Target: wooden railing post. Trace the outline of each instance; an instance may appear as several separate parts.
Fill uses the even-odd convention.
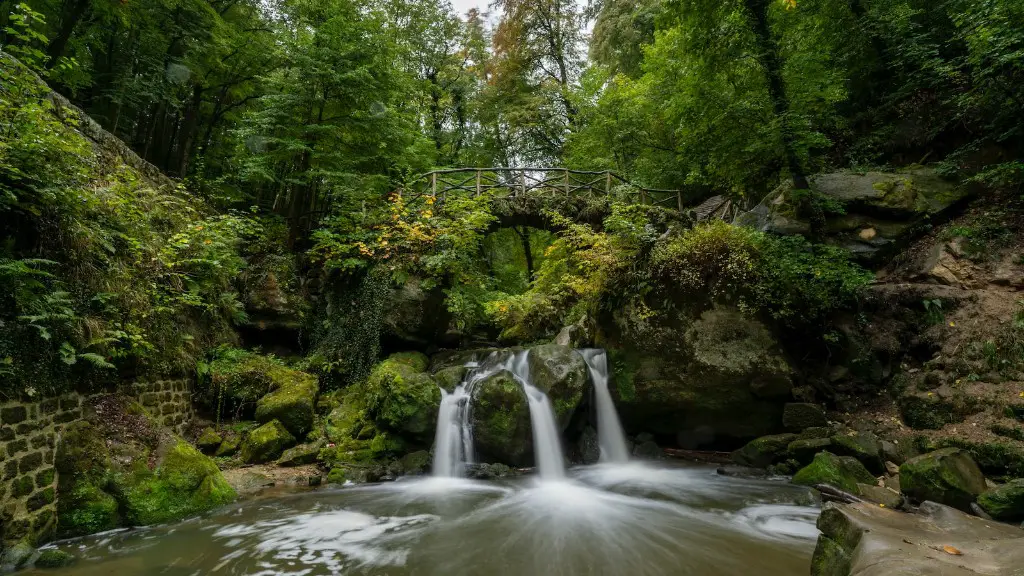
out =
[[[679,190],[677,192],[677,202],[678,210],[681,212],[685,211],[684,210],[683,197],[682,192],[683,191]]]
[[[432,171],[431,178],[431,194],[436,200],[437,196],[437,173]]]
[[[569,171],[567,168],[564,172],[564,185],[566,196],[569,197],[571,193],[570,192],[570,188]]]
[[[476,196],[479,197],[482,193],[481,189],[481,185],[482,171],[477,169],[476,174]]]
[[[606,171],[606,196],[610,194],[612,175],[610,171]]]

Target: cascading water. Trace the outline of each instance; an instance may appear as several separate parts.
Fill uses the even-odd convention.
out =
[[[565,463],[561,447],[560,434],[549,398],[545,393],[533,385],[530,375],[528,359],[529,350],[517,352],[509,361],[508,369],[524,387],[530,412],[535,459],[540,478],[548,480],[556,480],[565,478]]]
[[[507,362],[504,356],[494,351],[481,363],[470,363],[466,365],[469,370],[461,383],[450,393],[442,389],[442,398],[438,414],[438,422],[435,437],[435,452],[432,470],[433,476],[440,478],[456,478],[462,476],[466,463],[473,463],[473,434],[471,420],[471,406],[472,394],[477,384],[499,371],[507,368]]]
[[[624,433],[608,387],[607,356],[605,350],[595,349],[586,349],[579,352],[588,366],[595,392],[598,426],[598,437],[602,461],[612,463],[626,463],[629,459],[629,453]]]

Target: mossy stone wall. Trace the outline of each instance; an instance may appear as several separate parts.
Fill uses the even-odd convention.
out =
[[[56,488],[58,474],[54,467],[55,448],[63,431],[68,424],[83,419],[83,404],[95,395],[73,393],[31,401],[0,401],[0,530],[4,543],[11,545],[25,539],[36,546],[53,538],[57,524]],[[191,401],[192,383],[183,379],[130,383],[123,386],[121,392],[137,398],[161,424],[180,434],[193,417],[193,409]]]

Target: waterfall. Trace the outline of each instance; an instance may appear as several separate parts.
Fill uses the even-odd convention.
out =
[[[462,477],[465,464],[474,462],[471,411],[472,393],[478,383],[500,370],[506,369],[506,362],[499,353],[493,352],[481,363],[472,362],[465,365],[469,370],[461,383],[450,393],[442,389],[442,398],[439,408],[437,426],[435,436],[435,453],[432,468],[432,476],[445,478]]]
[[[593,349],[587,349],[579,351],[588,366],[595,392],[598,426],[598,437],[602,461],[614,463],[623,463],[629,461],[629,454],[624,433],[608,387],[607,356],[605,350]]]
[[[517,352],[509,361],[508,368],[523,386],[528,403],[531,421],[535,460],[540,478],[548,480],[556,480],[565,478],[565,463],[561,446],[561,435],[555,420],[554,412],[549,398],[545,393],[533,385],[529,369],[528,358],[529,350]]]

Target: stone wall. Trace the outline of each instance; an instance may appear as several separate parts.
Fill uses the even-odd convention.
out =
[[[62,396],[29,402],[19,401],[0,402],[0,542],[14,543],[26,538],[35,545],[52,539],[56,526],[57,472],[54,467],[55,452],[64,426],[83,417],[83,407],[99,394],[68,393]],[[194,415],[191,399],[191,383],[187,380],[163,380],[127,384],[118,392],[137,398],[161,424],[181,434]]]

